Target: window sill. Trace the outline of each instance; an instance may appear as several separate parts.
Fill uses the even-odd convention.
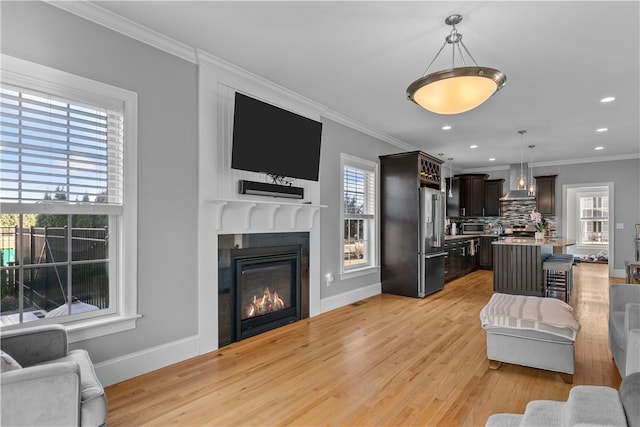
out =
[[[136,321],[143,315],[116,315],[118,314],[68,323],[65,324],[68,336],[68,342],[72,343],[120,332],[136,328]]]
[[[341,280],[344,280],[362,276],[377,273],[379,269],[378,266],[369,266],[355,269],[350,269],[346,271],[342,271],[340,277],[341,275]]]

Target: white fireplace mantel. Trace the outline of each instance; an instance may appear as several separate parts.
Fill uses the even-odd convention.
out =
[[[223,218],[226,211],[230,211],[229,215],[235,220],[241,219],[242,228],[247,231],[256,229],[256,222],[259,220],[266,220],[266,228],[273,231],[276,227],[276,219],[281,216],[284,216],[288,225],[291,230],[306,229],[313,229],[317,212],[322,208],[326,208],[327,206],[318,204],[287,202],[272,200],[267,201],[248,199],[214,199],[206,201],[215,207],[214,214],[215,228],[217,232],[223,229]]]

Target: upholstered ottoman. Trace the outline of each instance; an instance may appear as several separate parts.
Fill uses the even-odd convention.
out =
[[[489,367],[497,370],[502,362],[559,372],[564,382],[572,383],[575,366],[575,353],[574,344],[580,325],[573,316],[571,306],[556,298],[551,298],[495,293],[480,313],[481,325],[487,332],[487,356],[490,362]]]

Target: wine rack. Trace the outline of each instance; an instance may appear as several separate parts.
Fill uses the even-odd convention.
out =
[[[441,184],[441,167],[442,161],[434,157],[428,155],[424,153],[420,153],[419,157],[419,175],[421,184],[428,184],[440,186]]]

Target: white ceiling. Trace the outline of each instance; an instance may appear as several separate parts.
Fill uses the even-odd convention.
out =
[[[445,160],[451,156],[455,170],[489,169],[520,162],[522,145],[525,163],[533,156],[534,164],[585,159],[639,158],[640,148],[640,1],[475,1],[471,2],[443,1],[287,1],[283,2],[205,1],[100,1],[92,3],[194,48],[198,48],[300,94],[369,127]],[[451,30],[443,20],[455,12],[464,16],[457,30],[464,35],[465,44],[479,65],[497,68],[507,75],[507,85],[479,108],[459,115],[436,115],[406,100],[406,86],[422,75]],[[431,71],[450,67],[451,51],[442,54]],[[615,102],[604,104],[598,101],[605,96],[616,96]],[[522,141],[517,130],[527,129]],[[442,131],[442,125],[452,125],[452,130]],[[605,126],[608,132],[595,132]],[[536,145],[532,153],[526,146]]]

